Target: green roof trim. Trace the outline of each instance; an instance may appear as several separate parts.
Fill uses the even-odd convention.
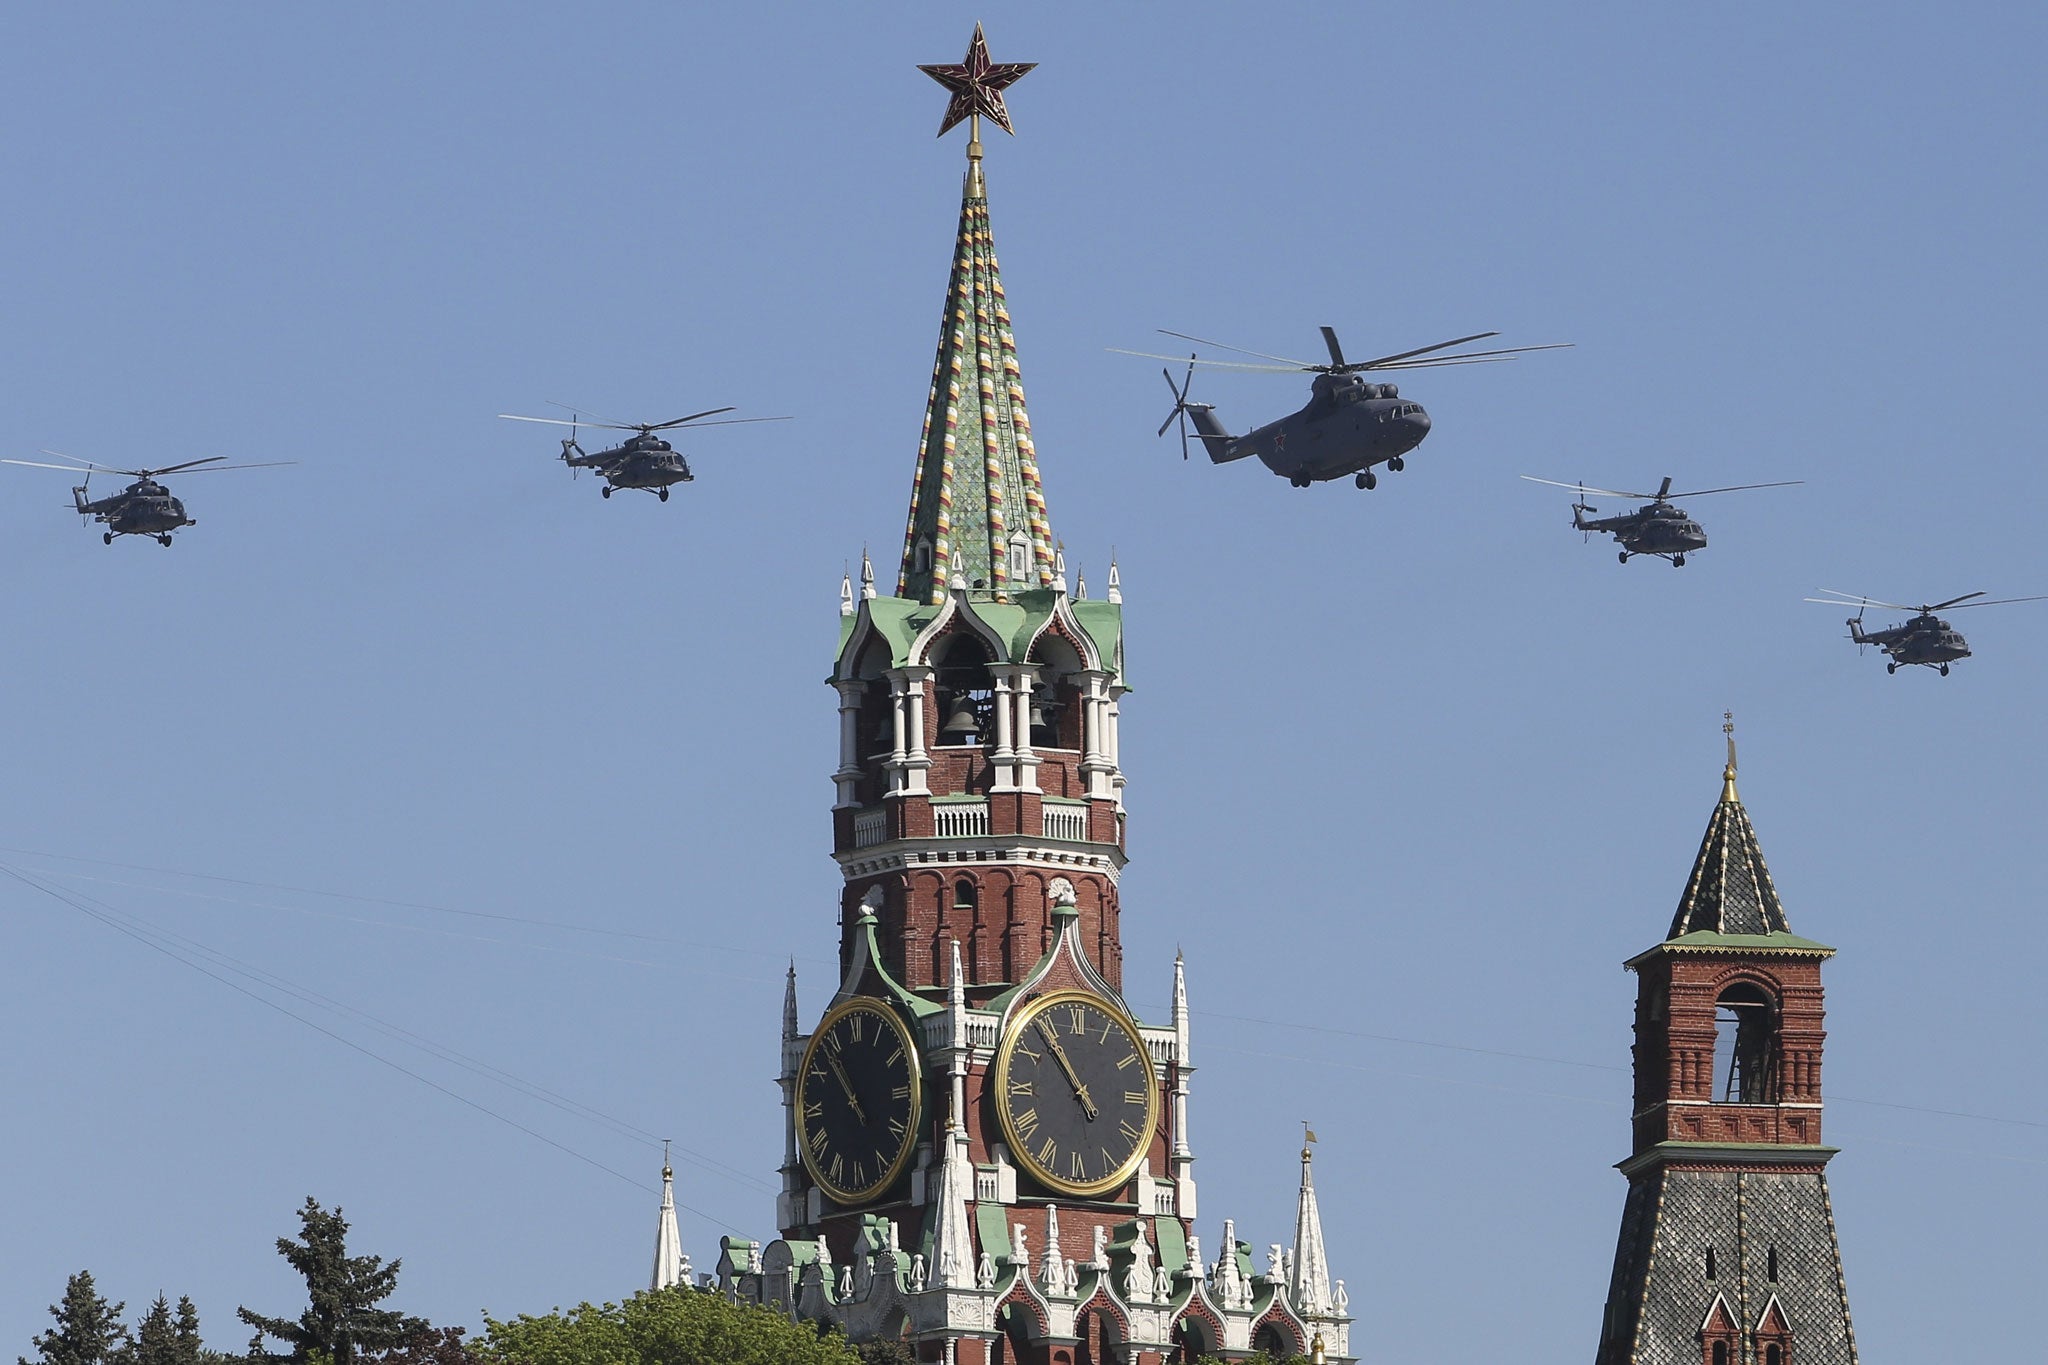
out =
[[[981,1247],[993,1260],[1000,1262],[1011,1255],[1010,1229],[1006,1219],[1007,1206],[995,1204],[977,1203],[975,1207],[976,1226]],[[981,1167],[985,1170],[994,1170],[994,1167]]]
[[[884,966],[876,934],[878,922],[871,909],[864,907],[858,923],[862,959],[860,975],[872,974],[882,987],[876,993],[898,1001],[916,1020],[942,1012],[947,1006],[926,1000],[897,981]]]
[[[1076,620],[1095,643],[1103,661],[1104,669],[1112,674],[1121,685],[1125,682],[1122,676],[1122,604],[1095,600],[1071,601],[1069,606]]]
[[[1664,953],[1723,953],[1747,955],[1773,955],[1824,958],[1834,955],[1837,950],[1830,946],[1786,932],[1762,934],[1728,934],[1707,930],[1699,930],[1668,939],[1628,960],[1624,966],[1632,971],[1640,964]]]
[[[1177,1275],[1187,1267],[1189,1262],[1185,1232],[1177,1218],[1162,1215],[1151,1218],[1158,1250],[1158,1264],[1162,1265],[1172,1274]]]

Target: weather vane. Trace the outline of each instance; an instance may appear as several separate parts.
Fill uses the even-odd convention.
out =
[[[1734,728],[1732,717],[1732,710],[1725,710],[1724,715],[1724,724],[1722,728],[1726,737],[1727,751],[1727,763],[1724,773],[1724,790],[1723,799],[1729,801],[1737,800],[1736,785],[1737,760],[1735,742],[1733,738]]]
[[[970,122],[969,159],[978,162],[981,156],[979,121],[985,115],[1006,132],[1015,135],[1001,93],[1034,68],[1036,63],[991,63],[982,29],[978,21],[966,55],[960,64],[919,64],[921,70],[952,92],[939,132],[939,137],[964,120]]]

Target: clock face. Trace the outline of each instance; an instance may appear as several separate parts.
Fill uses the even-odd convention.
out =
[[[1090,1196],[1116,1189],[1131,1177],[1149,1144],[1158,1106],[1154,1069],[1136,1026],[1122,1011],[1094,994],[1064,990],[1033,1000],[1021,1010],[998,1051],[995,1074],[997,1115],[1005,1137],[1022,1167],[1043,1184],[1069,1195]]]
[[[916,1049],[908,1029],[892,1010],[877,1000],[853,998],[828,1012],[809,1041],[796,1082],[798,1138],[802,1159],[813,1180],[836,1202],[853,1205],[881,1193],[902,1173],[915,1145],[921,1108],[921,1075]]]

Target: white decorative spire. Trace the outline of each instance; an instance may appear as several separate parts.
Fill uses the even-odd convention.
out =
[[[657,1291],[683,1283],[685,1259],[682,1254],[673,1191],[673,1172],[668,1157],[668,1143],[664,1141],[663,1189],[650,1289]]]
[[[1068,590],[1067,581],[1067,568],[1062,545],[1055,547],[1052,588],[1057,595],[1065,596]]]
[[[1188,1053],[1190,1041],[1189,1016],[1183,956],[1177,948],[1174,970],[1171,1011],[1171,1018],[1178,1045],[1178,1058],[1182,1066],[1188,1065],[1190,1060]]]
[[[1048,1204],[1046,1210],[1046,1242],[1041,1261],[1041,1283],[1049,1294],[1057,1295],[1065,1293],[1066,1269],[1059,1243],[1059,1219],[1056,1205]]]
[[[786,1043],[796,1040],[799,1032],[799,1021],[797,995],[797,978],[792,958],[788,968],[782,1018],[782,1040]]]
[[[1113,557],[1109,570],[1106,600],[1112,604],[1121,604],[1122,598],[1119,566]]]
[[[863,563],[861,579],[861,598],[866,599],[873,599],[876,595],[874,570],[865,547],[863,553]]]
[[[850,576],[843,574],[839,592],[839,609],[842,617],[852,617],[855,613],[853,590]]]
[[[1317,1200],[1312,1181],[1312,1147],[1316,1135],[1305,1126],[1305,1138],[1301,1156],[1302,1170],[1295,1235],[1295,1249],[1292,1278],[1289,1288],[1290,1298],[1297,1312],[1308,1317],[1329,1317],[1333,1312],[1332,1288]]]
[[[1087,588],[1084,570],[1077,575],[1075,600],[1087,600]]]
[[[978,1286],[970,1220],[974,1181],[969,1155],[969,1139],[960,1121],[964,1098],[966,1009],[960,947],[956,939],[952,943],[948,993],[954,1048],[952,1099],[944,1134],[934,1215],[933,1250],[937,1266],[928,1283],[934,1288],[965,1289]]]

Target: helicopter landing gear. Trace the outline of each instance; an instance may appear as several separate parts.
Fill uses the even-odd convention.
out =
[[[1886,666],[1888,674],[1895,674],[1899,665],[1895,662],[1888,662]]]
[[[1686,562],[1684,554],[1677,554],[1672,559],[1672,563],[1674,567],[1683,567]]]
[[[1356,487],[1362,490],[1370,490],[1376,487],[1377,481],[1376,476],[1368,470],[1358,473],[1354,480]]]
[[[658,501],[665,502],[669,500],[670,494],[669,488],[664,486],[657,490]]]
[[[1944,663],[1939,666],[1939,675],[1945,677],[1949,675],[1949,665]]]
[[[110,545],[115,537],[110,531],[103,534],[103,544]]]
[[[1626,564],[1631,557],[1630,552],[1624,550],[1619,553],[1618,558],[1620,563]]]
[[[1397,456],[1393,456],[1387,462],[1387,466],[1390,472],[1400,472],[1404,470],[1405,466],[1405,461],[1403,457]]]
[[[167,548],[172,544],[172,536],[168,533],[157,536],[160,545]]]
[[[608,485],[601,489],[601,497],[609,499],[612,494],[613,489]]]

